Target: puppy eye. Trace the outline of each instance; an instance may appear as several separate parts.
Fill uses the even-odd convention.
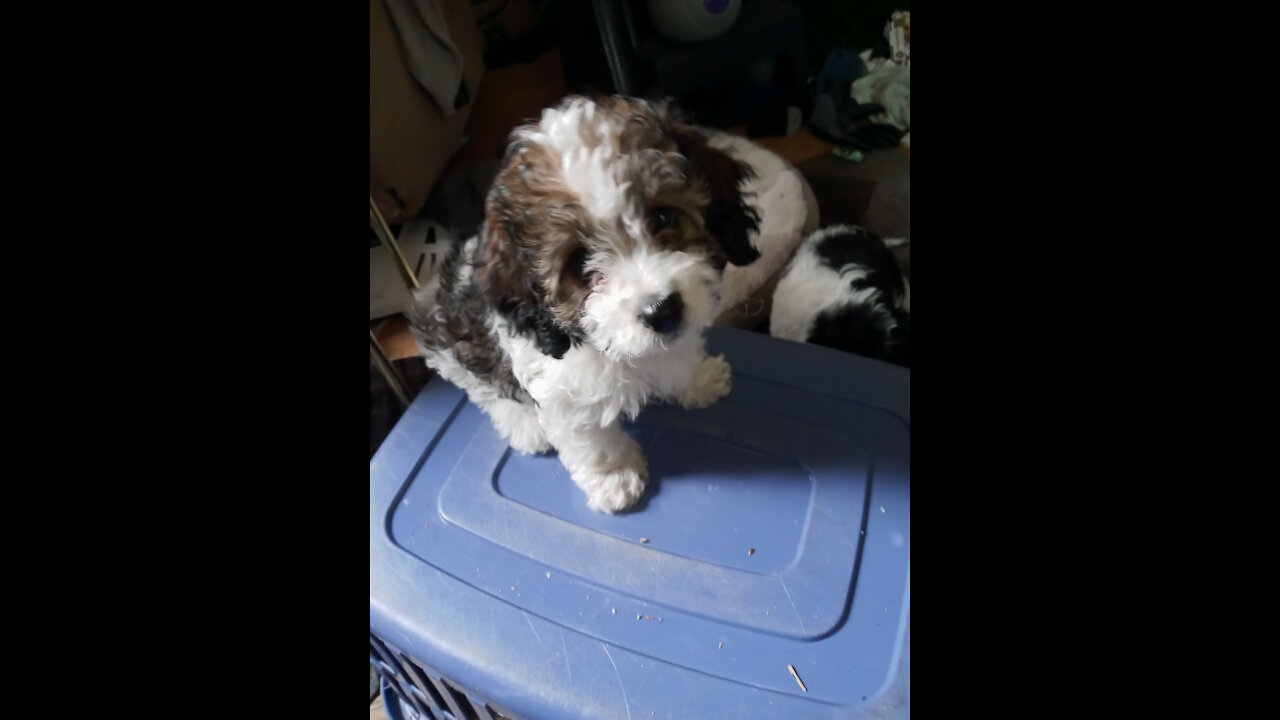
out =
[[[668,207],[658,207],[650,211],[649,220],[650,232],[654,234],[676,227],[677,212],[674,208]]]
[[[566,265],[566,270],[574,275],[583,279],[587,279],[588,274],[585,269],[585,265],[587,257],[587,252],[585,248],[578,248],[569,258]]]

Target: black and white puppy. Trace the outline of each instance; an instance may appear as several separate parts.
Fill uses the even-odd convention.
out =
[[[849,225],[838,225],[819,230],[804,240],[783,274],[775,291],[770,320],[770,334],[776,337],[815,344],[909,367],[910,321],[909,283],[885,241],[865,229]]]
[[[532,124],[514,130],[500,170],[487,197],[482,229],[448,257],[439,274],[417,295],[410,313],[412,330],[429,367],[468,393],[514,450],[529,453],[554,449],[592,508],[609,514],[631,507],[644,492],[648,470],[640,447],[620,429],[619,418],[635,416],[650,400],[673,402],[687,408],[702,408],[730,393],[732,372],[724,359],[705,354],[702,333],[718,314],[725,264],[746,265],[760,256],[748,239],[760,223],[757,211],[745,202],[740,186],[753,175],[747,165],[708,144],[709,135],[683,122],[667,106],[636,99],[570,97]]]

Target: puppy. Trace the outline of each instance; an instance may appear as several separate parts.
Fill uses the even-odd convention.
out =
[[[804,240],[780,279],[774,295],[769,326],[771,334],[776,337],[820,345],[908,367],[910,351],[909,284],[885,241],[862,228],[848,225],[838,225],[820,230]]]
[[[725,263],[747,265],[759,257],[748,236],[758,230],[759,214],[743,197],[741,186],[753,176],[749,166],[707,144],[707,133],[683,122],[667,105],[620,97],[595,99],[573,96],[543,113],[539,122],[513,130],[500,170],[486,198],[484,225],[448,258],[437,276],[416,295],[410,313],[412,331],[429,367],[460,388],[489,415],[497,432],[518,452],[539,453],[553,448],[593,510],[614,514],[633,505],[644,491],[649,471],[640,448],[620,427],[620,418],[632,418],[650,401],[674,402],[686,408],[704,408],[731,391],[731,370],[722,356],[707,357],[701,334],[718,314]]]

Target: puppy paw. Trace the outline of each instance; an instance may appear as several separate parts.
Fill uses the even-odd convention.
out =
[[[682,407],[689,409],[698,409],[707,407],[730,393],[732,386],[732,375],[731,368],[722,355],[704,358],[696,371],[691,386],[677,398]]]
[[[615,461],[605,468],[582,470],[573,474],[573,481],[587,494],[588,506],[595,511],[611,514],[630,508],[644,492],[648,476],[647,463],[639,446],[627,438],[625,446]]]
[[[530,406],[511,401],[502,401],[489,406],[488,411],[498,432],[514,450],[526,454],[535,454],[547,452],[551,446],[537,418],[536,410]]]
[[[625,510],[635,504],[644,493],[645,484],[649,474],[648,468],[623,468],[599,475],[590,481],[595,487],[595,491],[586,493],[586,505],[597,512],[606,512],[610,515]]]
[[[550,450],[551,446],[540,426],[536,422],[530,423],[523,423],[513,428],[507,439],[508,443],[512,449],[524,454],[541,454]]]

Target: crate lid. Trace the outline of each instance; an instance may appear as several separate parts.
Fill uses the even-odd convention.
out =
[[[371,630],[427,667],[515,714],[536,717],[908,717],[909,700],[909,370],[822,348],[716,327],[707,335],[709,353],[724,353],[735,373],[732,394],[704,411],[651,406],[625,428],[642,445],[650,465],[650,486],[637,509],[615,517],[593,512],[554,454],[527,457],[511,450],[461,391],[438,379],[428,383],[371,462],[370,561]]]

